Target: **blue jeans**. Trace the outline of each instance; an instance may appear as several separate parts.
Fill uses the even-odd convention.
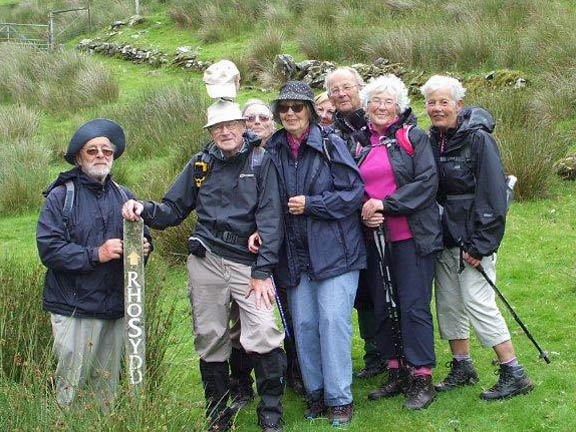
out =
[[[317,397],[323,392],[325,405],[336,406],[352,403],[353,399],[351,390],[352,372],[351,344],[353,331],[352,326],[352,312],[358,281],[359,271],[355,270],[338,276],[318,281],[312,281],[307,273],[302,274],[300,284],[289,291],[289,299],[293,322],[299,360],[304,384],[308,394]]]

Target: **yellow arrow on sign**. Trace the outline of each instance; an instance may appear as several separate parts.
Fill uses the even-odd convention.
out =
[[[129,263],[131,266],[135,266],[139,265],[140,259],[140,258],[139,254],[133,251],[133,252],[128,255]]]

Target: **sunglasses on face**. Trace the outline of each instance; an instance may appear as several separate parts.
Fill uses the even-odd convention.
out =
[[[304,110],[305,104],[303,103],[297,103],[292,105],[284,104],[280,104],[278,107],[279,112],[283,114],[287,113],[291,108],[294,113],[299,113]]]
[[[108,158],[114,155],[114,150],[107,148],[90,148],[85,150],[86,154],[90,156],[97,156],[100,151],[103,155]]]
[[[261,122],[265,122],[270,121],[271,117],[269,115],[263,114],[258,114],[254,115],[249,115],[245,117],[245,120],[249,122],[253,122],[257,120],[258,118]]]

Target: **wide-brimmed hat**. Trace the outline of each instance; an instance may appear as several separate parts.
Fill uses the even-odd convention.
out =
[[[66,161],[74,165],[75,163],[75,156],[89,140],[99,137],[107,137],[115,146],[114,159],[120,158],[125,148],[125,135],[121,126],[117,123],[111,120],[103,118],[99,118],[88,121],[78,128],[70,140],[65,157]]]
[[[208,95],[212,98],[226,98],[235,99],[237,91],[236,84],[237,77],[241,74],[234,63],[228,60],[221,60],[208,67],[204,73],[203,80],[205,82]]]
[[[306,102],[308,104],[310,113],[316,123],[319,119],[314,107],[314,92],[308,84],[302,81],[289,81],[282,86],[280,90],[279,95],[276,99],[271,102],[271,107],[274,117],[277,122],[280,122],[278,106],[281,101],[288,100],[297,100]]]
[[[207,122],[204,126],[204,128],[208,128],[216,124],[229,121],[240,120],[244,121],[244,117],[242,114],[239,104],[226,100],[221,99],[208,107],[207,112]]]

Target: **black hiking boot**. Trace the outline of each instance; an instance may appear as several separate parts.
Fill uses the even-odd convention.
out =
[[[248,404],[255,398],[255,394],[253,389],[251,383],[243,383],[231,378],[230,383],[230,397],[231,401],[230,408],[232,411],[236,412],[243,408]]]
[[[234,348],[233,346],[229,360],[230,366],[230,395],[231,403],[230,407],[235,413],[241,409],[254,399],[255,394],[252,387],[253,381],[251,374],[253,367],[252,358],[241,348]]]
[[[408,386],[408,371],[403,368],[393,368],[388,370],[388,377],[387,382],[377,389],[369,393],[368,398],[370,400],[377,400],[381,398],[386,398],[398,395],[404,392]]]
[[[228,400],[229,382],[229,377],[228,362],[206,362],[200,359],[200,370],[205,393],[206,405],[206,415],[209,424],[208,431],[215,432],[225,431],[229,429],[232,423],[233,413],[227,405]]]
[[[307,403],[308,407],[304,413],[304,417],[309,420],[312,420],[323,416],[327,413],[328,409],[324,402],[324,395],[322,391],[312,396],[307,396]]]
[[[286,371],[286,357],[284,352],[281,348],[276,348],[270,352],[263,354],[251,354],[252,356],[256,378],[256,385],[260,400],[257,407],[258,422],[262,429],[268,431],[281,430],[282,418],[283,411],[282,404],[282,399],[284,392],[284,379]]]
[[[359,370],[355,375],[357,378],[364,379],[370,378],[379,375],[387,370],[387,361],[382,361],[375,364],[370,365],[366,365],[363,369]]]
[[[499,374],[499,378],[496,384],[491,388],[481,393],[480,397],[484,400],[499,400],[530,392],[534,386],[521,365],[515,366],[510,366],[501,364],[498,372]]]
[[[424,409],[428,407],[436,397],[436,391],[432,383],[432,377],[429,375],[413,375],[410,380],[410,385],[406,393],[406,399],[404,404],[404,408],[410,410],[415,410]]]
[[[452,367],[446,378],[442,381],[434,386],[436,391],[441,392],[448,391],[460,386],[477,384],[478,380],[478,375],[471,360],[463,360],[459,361],[454,359],[452,361],[447,363],[447,367]]]

